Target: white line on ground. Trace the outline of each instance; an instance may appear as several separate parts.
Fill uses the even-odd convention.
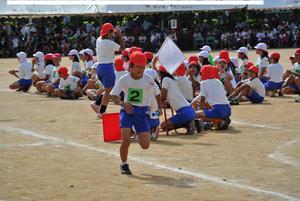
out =
[[[170,165],[163,164],[155,162],[151,162],[142,158],[138,157],[130,157],[131,160],[136,162],[142,164],[152,167],[158,168],[173,172],[191,176],[200,179],[212,182],[226,186],[230,186],[236,188],[242,189],[262,194],[266,194],[275,197],[290,201],[300,201],[300,199],[279,192],[275,192],[270,190],[265,190],[260,188],[234,182],[229,181],[225,181],[221,178],[205,174],[206,173],[192,171],[184,168],[180,169],[173,167]],[[30,136],[36,138],[41,139],[55,143],[61,143],[72,146],[85,149],[102,153],[113,156],[119,158],[119,153],[106,150],[74,142],[70,140],[50,136],[43,134],[43,135],[27,130],[25,130],[8,126],[0,122],[0,129],[10,132],[13,132],[20,135]]]
[[[285,132],[289,131],[287,132],[299,132],[299,129],[294,129],[279,127],[274,126],[270,125],[258,124],[249,123],[238,121],[232,121],[233,124],[241,125],[257,128],[264,128],[276,130],[284,130]]]
[[[7,144],[0,144],[0,148],[4,148],[15,147],[36,147],[41,146],[54,145],[58,145],[58,143],[48,142],[37,142],[39,143],[23,144],[11,144],[13,145]]]
[[[296,161],[290,157],[283,154],[283,150],[299,142],[300,142],[300,138],[298,138],[298,139],[290,141],[277,147],[273,153],[269,155],[269,157],[277,161],[281,162],[285,164],[296,166],[300,166],[300,163]]]

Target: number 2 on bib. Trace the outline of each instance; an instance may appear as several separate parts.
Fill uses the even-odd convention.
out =
[[[139,89],[129,88],[128,91],[128,102],[131,103],[142,103],[143,97],[143,89]]]

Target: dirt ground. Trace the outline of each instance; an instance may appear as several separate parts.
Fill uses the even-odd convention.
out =
[[[96,201],[109,200],[141,200],[222,201],[249,200],[253,201],[282,200],[300,200],[300,104],[293,101],[296,96],[288,96],[272,98],[268,97],[262,105],[253,105],[247,102],[233,108],[232,123],[228,131],[210,131],[188,136],[182,133],[176,134],[173,131],[169,137],[162,133],[157,141],[152,143],[149,150],[143,151],[136,142],[131,144],[129,164],[134,175],[130,176],[121,175],[119,171],[119,142],[109,143],[103,143],[102,124],[90,107],[90,102],[86,97],[74,101],[49,98],[44,95],[33,94],[34,90],[32,87],[30,93],[20,93],[8,89],[8,85],[17,79],[7,73],[9,69],[17,69],[17,59],[0,59],[0,200],[10,201],[45,200]],[[293,49],[280,50],[282,57],[281,62],[287,69],[291,68],[288,57],[293,54]],[[119,110],[118,106],[110,105],[107,112],[114,112]],[[70,61],[64,57],[62,65],[69,65]],[[255,57],[255,52],[251,50],[250,57],[252,61]]]

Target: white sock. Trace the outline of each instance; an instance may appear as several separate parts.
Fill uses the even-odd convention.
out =
[[[122,166],[128,163],[126,162],[128,161],[123,162],[122,160],[121,164]]]

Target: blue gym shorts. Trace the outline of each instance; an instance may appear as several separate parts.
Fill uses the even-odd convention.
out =
[[[172,117],[170,119],[174,126],[175,125],[183,125],[194,120],[195,116],[195,110],[190,106],[185,106],[187,107],[183,107],[176,111],[176,114]]]
[[[103,84],[104,88],[113,88],[115,84],[116,75],[115,74],[113,63],[108,63],[110,64],[99,64],[97,67],[97,72],[98,78],[101,82]]]
[[[217,105],[213,105],[211,109],[204,109],[205,116],[208,118],[219,118],[224,119],[230,116],[231,116],[231,109],[230,105],[226,104],[215,104]]]
[[[264,75],[260,81],[264,84],[268,82],[266,75],[265,77]]]
[[[121,109],[120,114],[120,127],[123,128],[132,128],[134,127],[137,133],[148,132],[150,132],[149,118],[149,114],[147,114],[148,108],[148,106],[142,107],[137,106],[133,106],[133,113],[128,115],[124,109]]]
[[[287,85],[291,88],[292,88],[297,91],[300,91],[300,90],[295,83],[293,84]]]
[[[158,119],[153,119],[149,118],[149,122],[150,128],[151,129],[155,128],[160,125],[160,121],[158,117]]]
[[[250,96],[247,96],[248,99],[253,103],[262,103],[264,101],[264,97],[260,96],[255,90],[252,90],[252,92]]]
[[[271,81],[268,81],[268,82],[264,84],[265,89],[268,91],[272,90],[279,89],[282,87],[283,83],[283,82],[276,83]]]
[[[25,80],[27,79],[21,79],[18,81],[20,86],[23,87],[27,87],[31,85],[32,84],[32,80],[31,79]]]
[[[60,88],[59,87],[59,82],[57,83],[53,83],[52,86],[56,89]]]

